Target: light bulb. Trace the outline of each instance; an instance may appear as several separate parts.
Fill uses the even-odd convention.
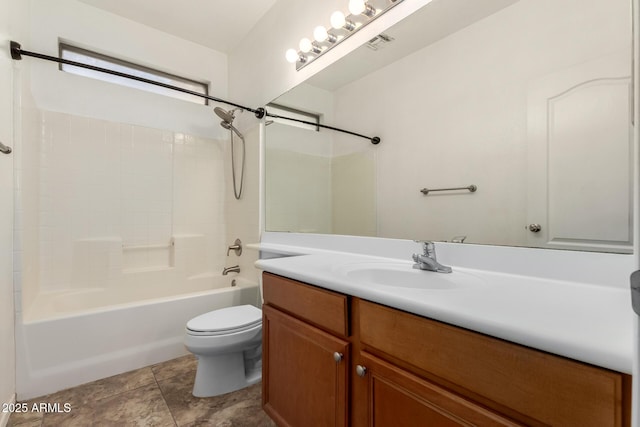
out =
[[[318,42],[322,42],[326,41],[329,37],[328,33],[325,27],[323,26],[318,26],[314,29],[313,36],[314,34],[314,39]]]
[[[305,53],[309,52],[312,48],[312,44],[310,40],[308,38],[304,38],[300,40],[299,45],[300,50]]]
[[[330,20],[331,24],[334,29],[340,29],[345,25],[346,21],[345,17],[343,13],[339,11],[335,11],[331,16]]]
[[[348,6],[348,8],[351,14],[355,15],[359,15],[364,12],[366,8],[364,0],[350,0]]]
[[[286,52],[286,60],[290,63],[294,63],[298,60],[299,56],[297,51],[294,49],[288,49]]]

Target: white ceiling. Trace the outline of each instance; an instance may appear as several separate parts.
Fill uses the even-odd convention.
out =
[[[221,52],[228,53],[243,39],[250,30],[273,5],[276,0],[142,0],[79,0],[82,2],[176,36],[205,46]]]

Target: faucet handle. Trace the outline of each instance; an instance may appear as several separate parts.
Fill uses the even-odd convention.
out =
[[[240,256],[242,253],[242,244],[241,239],[237,238],[234,243],[234,244],[229,246],[227,250],[227,256],[229,256],[230,251],[234,251],[237,256]]]
[[[414,242],[419,243],[422,245],[423,253],[423,255],[427,256],[431,256],[435,251],[434,242],[430,240],[414,240]]]

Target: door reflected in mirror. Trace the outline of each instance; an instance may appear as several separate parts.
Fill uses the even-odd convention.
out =
[[[627,253],[632,252],[632,195],[633,157],[631,63],[631,3],[627,0],[594,0],[587,2],[568,0],[485,0],[474,2],[458,0],[435,0],[383,33],[393,41],[370,48],[364,45],[273,102],[319,115],[323,123],[381,137],[383,142],[375,146],[363,140],[327,130],[303,129],[275,122],[266,128],[266,230],[450,241],[463,235],[468,243]],[[419,190],[474,186],[478,191],[454,190],[424,193]]]

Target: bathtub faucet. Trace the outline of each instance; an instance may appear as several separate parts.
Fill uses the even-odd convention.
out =
[[[223,270],[222,275],[226,275],[231,272],[234,272],[239,273],[240,271],[240,269],[239,265],[234,265],[236,266],[229,267],[225,267]]]
[[[233,250],[238,257],[242,254],[242,243],[240,239],[236,239],[233,245],[228,246],[227,253],[227,257],[231,253],[229,252]]]

